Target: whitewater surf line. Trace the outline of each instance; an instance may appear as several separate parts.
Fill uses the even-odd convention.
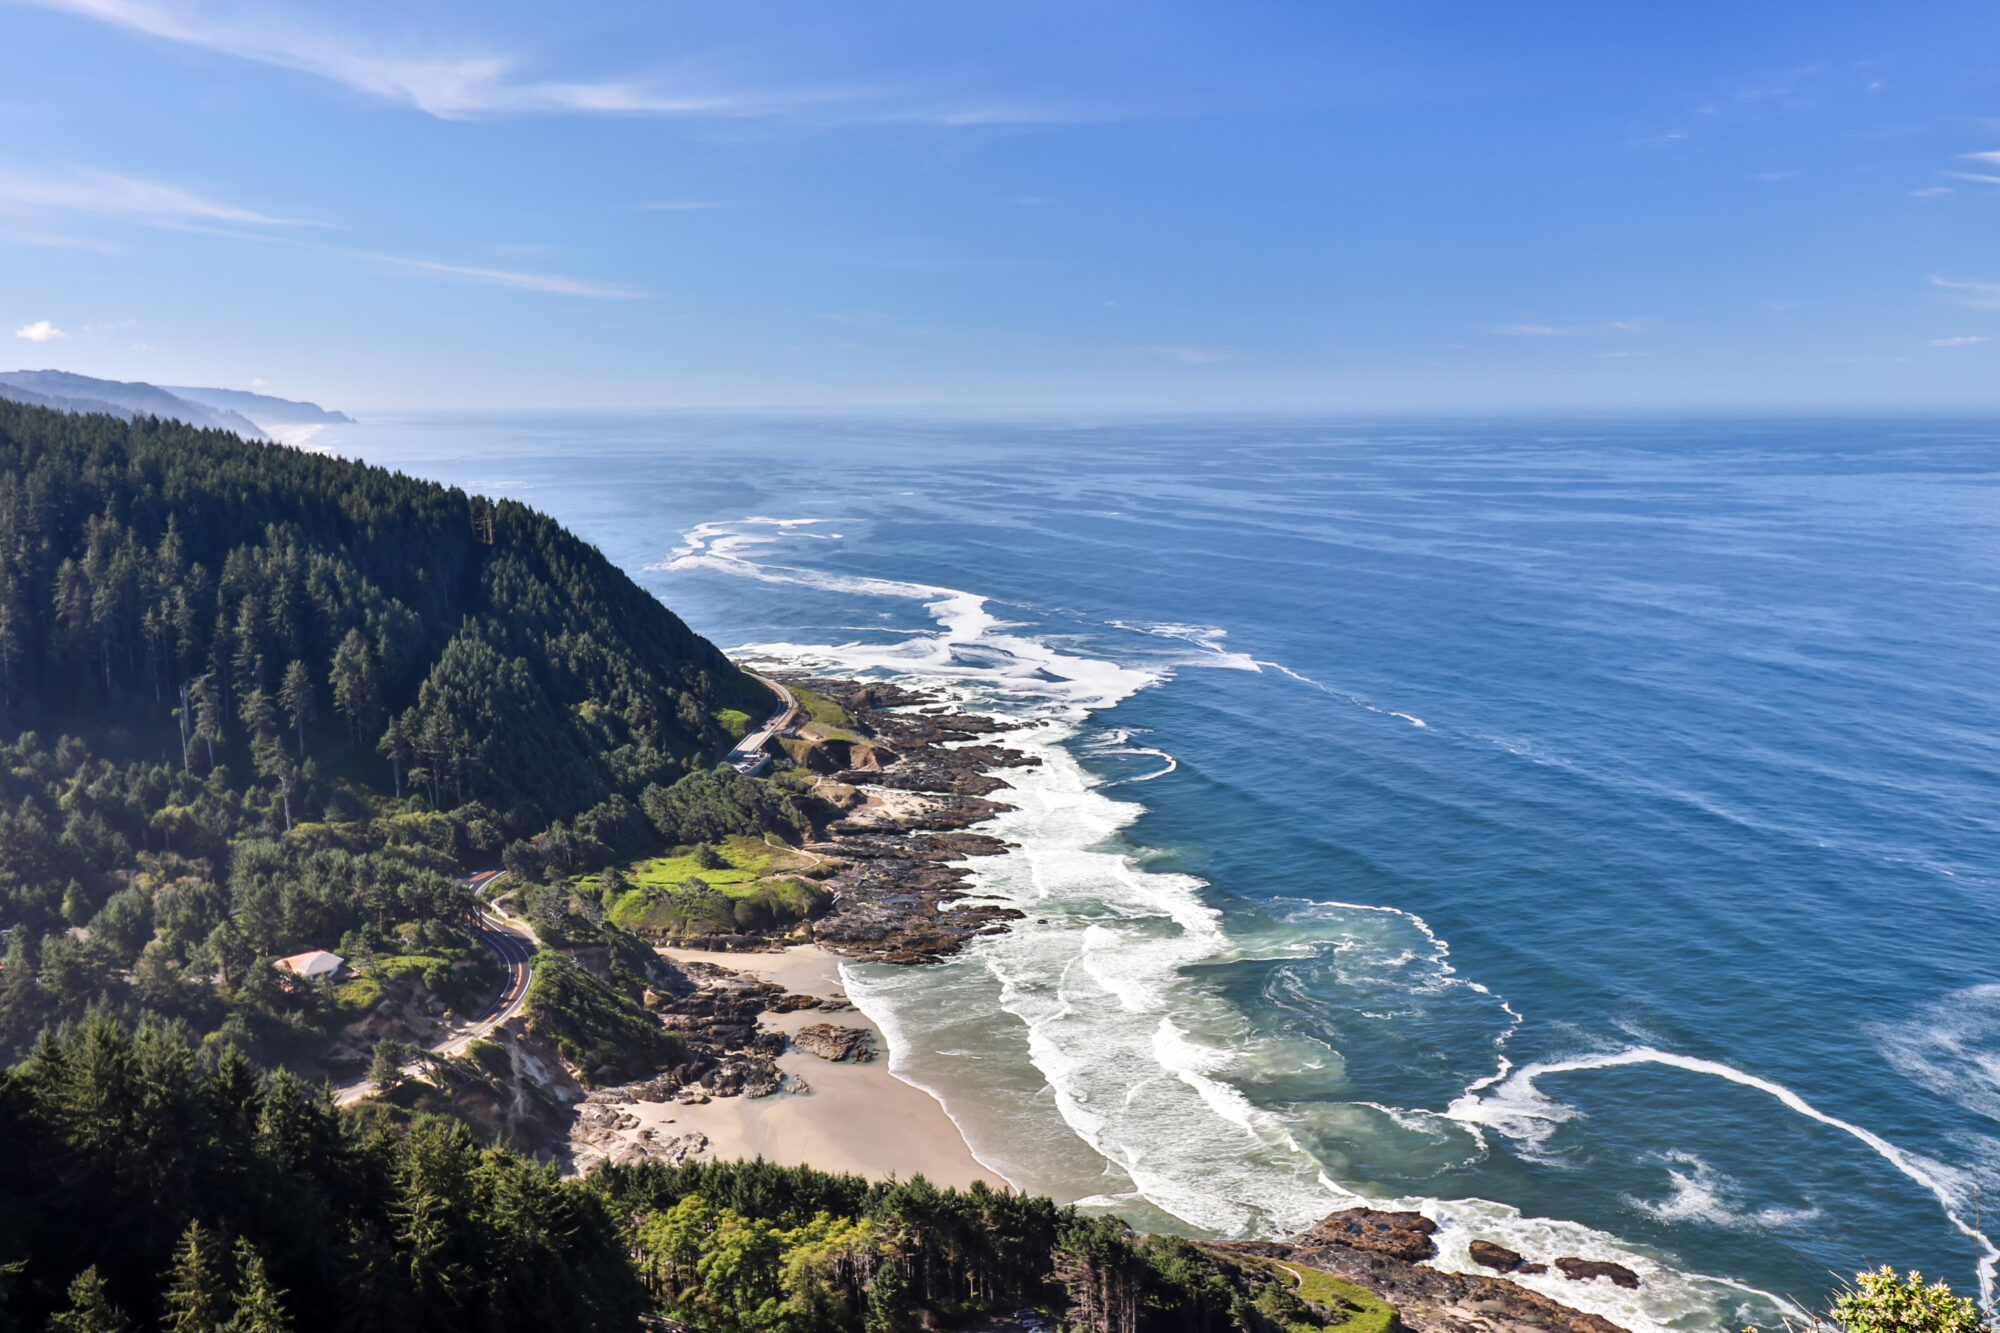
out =
[[[661,569],[702,568],[763,582],[920,603],[938,628],[930,632],[889,631],[900,642],[764,643],[741,648],[811,671],[882,672],[914,687],[944,692],[955,705],[1036,724],[1008,734],[1008,745],[1037,754],[1040,766],[1006,771],[1011,807],[979,827],[1013,849],[969,865],[978,899],[1017,906],[1026,918],[914,977],[872,965],[842,965],[850,994],[889,1036],[891,1073],[939,1098],[983,1165],[1019,1185],[1046,1192],[1044,1162],[1069,1151],[1046,1136],[1063,1135],[1104,1165],[1102,1186],[1067,1190],[1079,1204],[1144,1215],[1147,1208],[1213,1235],[1283,1234],[1354,1203],[1421,1209],[1441,1222],[1439,1266],[1478,1273],[1466,1247],[1474,1234],[1529,1252],[1615,1260],[1646,1275],[1642,1292],[1526,1274],[1520,1283],[1644,1333],[1722,1318],[1725,1290],[1785,1312],[1788,1303],[1737,1281],[1678,1270],[1602,1231],[1477,1198],[1373,1198],[1336,1182],[1282,1114],[1259,1107],[1231,1081],[1253,1059],[1291,1061],[1301,1055],[1252,1032],[1239,1009],[1195,980],[1191,967],[1254,956],[1227,933],[1196,876],[1146,871],[1114,841],[1145,807],[1112,799],[1071,753],[1088,718],[1185,667],[1270,667],[1328,694],[1421,727],[1422,721],[1337,692],[1290,669],[1220,648],[1221,630],[1189,625],[1117,627],[1189,644],[1194,654],[1145,669],[1061,650],[995,615],[988,597],[944,586],[761,563],[751,553],[810,534],[812,520],[763,518],[699,525]],[[985,1062],[987,1051],[940,1039],[939,985],[974,1002],[972,1012],[1006,1011],[1021,1023],[1020,1050],[1042,1087],[1050,1123],[1029,1145],[980,1120],[987,1108],[954,1100],[968,1091],[959,1061]],[[1291,940],[1283,954],[1304,959],[1381,946],[1381,983],[1394,985],[1406,960],[1428,963],[1432,977],[1411,993],[1462,987],[1507,1015],[1494,1045],[1499,1072],[1472,1085],[1476,1091],[1516,1076],[1503,1048],[1523,1016],[1483,984],[1455,975],[1445,942],[1419,918],[1394,907],[1299,900],[1300,917],[1347,913],[1397,922],[1424,942],[1414,950],[1372,933]],[[1405,1134],[1412,1119],[1447,1120],[1444,1112],[1379,1110]],[[917,1048],[956,1052],[923,1070]],[[1319,1109],[1336,1114],[1368,1103],[1329,1099]]]
[[[1982,1255],[1977,1266],[1981,1306],[1993,1305],[1996,1265],[2000,1265],[2000,1251],[1986,1234],[1960,1215],[1958,1203],[1942,1180],[1919,1159],[1868,1129],[1822,1111],[1786,1086],[1716,1061],[1671,1053],[1646,1046],[1565,1060],[1537,1062],[1474,1086],[1443,1114],[1467,1124],[1483,1124],[1531,1142],[1540,1142],[1555,1125],[1574,1117],[1574,1110],[1542,1096],[1535,1081],[1545,1076],[1620,1067],[1655,1065],[1711,1076],[1763,1092],[1798,1114],[1852,1136],[1937,1199],[1948,1222],[1976,1245]],[[1549,1128],[1524,1127],[1523,1121],[1539,1122]],[[1478,1095],[1488,1087],[1495,1089],[1491,1098]]]

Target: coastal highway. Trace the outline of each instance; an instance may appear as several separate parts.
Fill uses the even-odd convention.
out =
[[[797,699],[787,687],[778,682],[757,675],[759,680],[775,693],[779,701],[779,707],[759,729],[750,733],[726,756],[725,761],[747,776],[758,776],[771,764],[771,757],[762,751],[771,738],[791,726],[799,710]]]
[[[431,1054],[449,1057],[458,1053],[519,1013],[525,1003],[531,978],[531,963],[539,941],[530,928],[490,907],[470,913],[467,923],[473,934],[499,957],[506,970],[505,981],[498,995],[480,1014],[429,1048]],[[347,1105],[360,1100],[372,1089],[365,1077],[342,1085],[333,1090],[336,1104]],[[467,884],[482,898],[509,873],[503,870],[483,872],[469,878]],[[406,1077],[421,1074],[423,1062],[419,1059],[402,1067]]]
[[[525,1004],[531,973],[531,962],[539,942],[528,927],[512,919],[501,919],[497,908],[473,913],[467,922],[475,936],[497,954],[507,971],[506,981],[498,997],[479,1015],[471,1020],[469,1027],[430,1049],[439,1054],[454,1054],[516,1015]],[[478,896],[488,897],[488,891],[508,875],[505,870],[474,875],[468,882]]]

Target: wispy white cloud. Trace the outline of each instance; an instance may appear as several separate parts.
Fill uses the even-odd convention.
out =
[[[16,329],[14,334],[16,338],[39,344],[68,338],[68,333],[54,326],[49,320],[41,320]]]
[[[149,36],[317,77],[448,120],[520,114],[558,114],[679,118],[819,117],[839,121],[967,127],[1048,124],[1103,118],[1103,113],[1052,104],[976,102],[874,89],[838,88],[776,92],[720,91],[662,78],[544,79],[528,74],[517,55],[466,46],[395,49],[311,17],[220,0],[20,0]]]
[[[672,95],[631,82],[535,82],[518,78],[513,58],[493,53],[469,52],[414,55],[376,49],[330,28],[289,21],[268,12],[221,11],[213,6],[176,0],[26,0],[43,7],[107,23],[154,37],[325,78],[365,93],[448,118],[515,112],[576,112],[597,114],[714,115],[741,109],[722,98]]]
[[[1497,335],[1515,337],[1562,337],[1575,336],[1579,330],[1562,328],[1545,324],[1533,323],[1521,323],[1498,326],[1491,331]]]
[[[338,247],[313,247],[329,249],[365,263],[434,278],[515,290],[604,299],[636,299],[644,294],[633,289],[553,274],[463,265]]]
[[[2000,175],[1952,171],[1938,173],[1946,178],[1992,185],[2000,185]]]
[[[1930,339],[1928,346],[1943,348],[1979,345],[1991,343],[1993,339],[1987,336],[1964,335]]]
[[[1701,134],[1807,108],[1814,104],[1809,89],[1825,83],[1823,67],[1810,66],[1779,74],[1767,82],[1741,86],[1695,107],[1678,128],[1640,138],[1629,143],[1630,148],[1652,148],[1680,143]]]
[[[631,299],[644,294],[630,288],[555,274],[461,264],[378,252],[305,239],[292,228],[323,225],[278,218],[203,198],[178,186],[78,168],[59,176],[38,176],[0,169],[0,211],[30,214],[45,211],[72,211],[129,220],[179,231],[219,236],[233,240],[277,245],[335,255],[391,271],[516,290],[607,299]],[[36,243],[101,248],[90,242],[48,237]]]
[[[35,173],[0,167],[0,211],[21,212],[47,210],[126,218],[154,224],[201,222],[264,226],[314,225],[212,200],[176,185],[85,168],[73,168],[57,173]]]
[[[2000,283],[1975,281],[1962,281],[1933,276],[1930,283],[1948,294],[1948,299],[1969,307],[1982,310],[2000,310]]]
[[[1920,198],[1929,198],[1954,194],[1955,190],[1951,187],[1936,186],[1922,188],[1910,191],[1911,197]]]
[[[1959,155],[1962,159],[1981,162],[1991,165],[2000,166],[2000,151],[1983,151]]]

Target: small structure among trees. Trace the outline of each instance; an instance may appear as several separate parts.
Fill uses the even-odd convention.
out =
[[[274,966],[279,970],[308,981],[337,976],[345,966],[345,960],[339,956],[323,950],[316,950],[296,954],[276,960]]]

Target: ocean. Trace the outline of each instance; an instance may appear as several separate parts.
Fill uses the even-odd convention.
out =
[[[2000,514],[2000,425],[1946,420],[1345,420],[1297,417],[980,421],[913,417],[430,414],[328,428],[312,445],[533,505],[561,519],[724,648],[810,671],[887,673],[1031,725],[1008,741],[1037,755],[993,830],[1016,850],[975,864],[978,893],[1026,913],[1016,929],[931,968],[849,967],[850,993],[891,1034],[893,1073],[937,1095],[981,1161],[1021,1188],[1120,1212],[1142,1227],[1227,1238],[1278,1235],[1359,1200],[1423,1208],[1440,1221],[1441,1263],[1470,1270],[1468,1241],[1627,1263],[1643,1276],[1637,1292],[1543,1275],[1525,1283],[1637,1330],[1734,1328],[1823,1300],[1836,1275],[1887,1262],[1992,1298],[1996,1253],[1982,1210],[2000,1201]]]

